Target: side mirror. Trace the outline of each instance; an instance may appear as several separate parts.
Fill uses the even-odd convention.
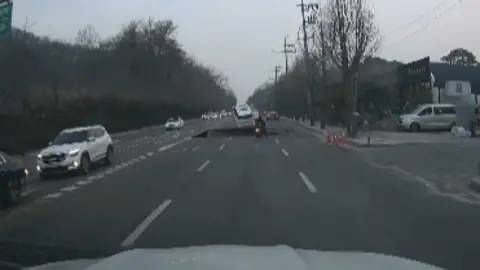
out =
[[[95,141],[95,137],[89,137],[88,140],[88,142],[94,142]]]
[[[52,141],[49,141],[48,144],[49,146],[52,145]]]

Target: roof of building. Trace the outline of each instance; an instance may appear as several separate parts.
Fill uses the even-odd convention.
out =
[[[447,81],[469,81],[471,85],[472,92],[476,93],[480,93],[480,66],[464,66],[452,65],[445,63],[430,63],[430,72],[434,75],[435,79],[434,87],[444,88]]]

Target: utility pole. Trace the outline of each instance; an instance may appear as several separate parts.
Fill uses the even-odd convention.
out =
[[[295,46],[295,44],[291,43],[287,43],[288,35],[287,35],[284,37],[283,48],[281,51],[274,51],[273,49],[273,52],[278,53],[283,53],[285,57],[285,73],[288,73],[288,69],[289,63],[288,58],[288,54],[296,53]]]
[[[320,26],[321,58],[320,62],[321,68],[321,89],[324,93],[325,92],[326,84],[326,62],[327,56],[325,38],[323,19],[323,10],[320,10],[321,14],[320,21]],[[321,102],[321,129],[325,129],[326,127],[325,121],[326,119],[326,115],[327,109],[325,109],[331,105],[329,104],[325,104],[325,102]],[[322,101],[326,101],[324,97]]]
[[[275,84],[279,83],[278,82],[278,77],[281,67],[282,66],[276,65],[274,66],[275,80]]]
[[[313,66],[310,55],[308,45],[307,24],[314,24],[314,17],[310,16],[306,19],[306,11],[313,9],[318,10],[318,4],[305,4],[303,0],[301,0],[301,3],[296,5],[301,7],[303,37],[304,54],[307,78],[308,82],[307,83],[308,87],[307,96],[308,112],[311,126],[315,125],[314,116],[313,104],[314,92],[314,87],[313,72],[312,68]]]

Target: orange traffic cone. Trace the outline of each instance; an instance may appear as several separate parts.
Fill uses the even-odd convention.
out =
[[[342,144],[345,144],[346,143],[346,139],[345,132],[343,132],[342,135]]]
[[[334,138],[333,139],[333,143],[334,145],[338,145],[338,138],[336,134],[334,132],[333,136]]]
[[[327,138],[327,144],[330,144],[331,142],[331,137],[328,133]]]

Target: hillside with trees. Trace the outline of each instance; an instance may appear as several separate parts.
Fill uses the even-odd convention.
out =
[[[131,21],[116,35],[102,39],[92,26],[87,26],[79,31],[73,43],[38,36],[25,30],[13,29],[11,36],[0,38],[0,149],[11,152],[21,152],[44,145],[63,128],[81,125],[103,124],[112,132],[123,131],[149,125],[162,124],[169,116],[176,115],[186,118],[197,117],[206,110],[229,108],[236,103],[236,97],[228,85],[227,79],[220,73],[198,61],[184,50],[175,37],[177,28],[172,21],[148,19],[144,21]]]

